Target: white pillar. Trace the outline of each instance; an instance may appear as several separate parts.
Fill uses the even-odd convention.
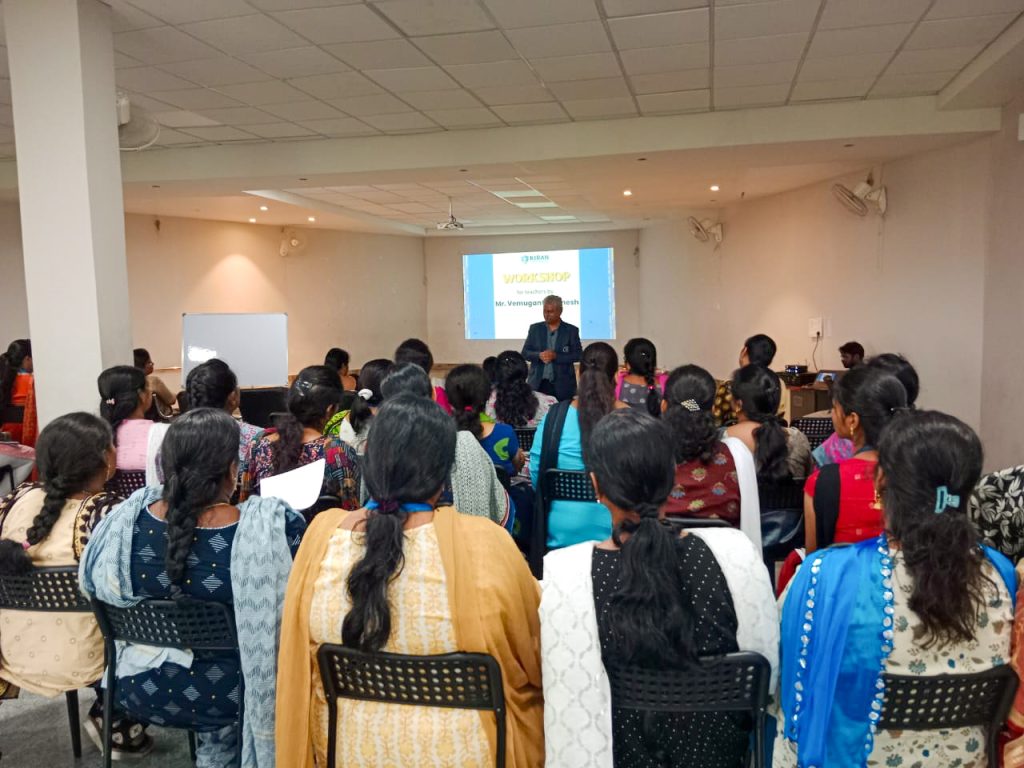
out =
[[[98,410],[97,375],[113,364],[131,364],[131,334],[124,232],[124,215],[116,121],[113,52],[109,7],[97,0],[3,0],[3,10],[11,80],[26,284],[40,426],[70,410]]]

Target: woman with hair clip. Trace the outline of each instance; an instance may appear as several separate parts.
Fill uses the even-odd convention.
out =
[[[100,416],[110,424],[114,435],[114,443],[117,449],[117,470],[131,472],[145,472],[145,485],[156,485],[163,481],[159,471],[158,456],[168,425],[154,423],[144,417],[152,403],[153,395],[144,371],[133,366],[115,366],[102,372],[97,379],[97,386],[100,397]]]
[[[530,451],[531,481],[536,488],[545,469],[584,470],[589,436],[600,419],[612,411],[630,407],[615,398],[614,378],[618,369],[618,358],[614,349],[605,342],[593,342],[584,349],[581,357],[578,393],[571,401],[563,401],[549,411],[539,425]],[[565,501],[553,501],[547,517],[547,548],[554,549],[585,541],[600,540],[609,536],[611,522],[606,508],[595,502]],[[553,447],[550,455],[544,447],[545,428],[548,422],[564,413],[561,435],[551,435]]]
[[[356,396],[349,411],[338,423],[337,437],[350,445],[361,455],[365,449],[366,434],[372,419],[383,400],[381,384],[394,367],[393,363],[387,359],[374,359],[364,364],[359,373]]]
[[[662,393],[665,389],[667,374],[657,369],[657,358],[656,347],[650,340],[641,337],[632,339],[625,344],[624,351],[625,369],[617,372],[615,394],[618,399],[631,407],[643,409],[656,418],[661,412]]]
[[[721,527],[678,532],[663,522],[662,507],[673,485],[675,468],[671,435],[666,425],[635,409],[609,413],[593,430],[588,451],[588,465],[599,500],[609,509],[613,523],[612,535],[601,543],[587,542],[549,553],[545,558],[541,622],[541,640],[545,702],[546,768],[577,766],[600,768],[684,768],[735,768],[747,751],[752,722],[746,713],[641,714],[618,707],[609,691],[608,670],[619,667],[685,671],[701,658],[749,649],[763,654],[777,669],[778,618],[768,577],[759,551],[742,532]]]
[[[0,577],[24,574],[36,567],[76,566],[95,527],[121,500],[102,489],[114,470],[115,454],[110,427],[95,415],[78,412],[57,417],[41,431],[35,450],[41,483],[24,485],[0,504]],[[104,644],[92,613],[31,613],[0,609],[0,700],[16,697],[20,688],[49,698],[96,683],[97,697],[89,711],[85,727],[96,741],[103,728],[103,707],[98,685],[104,670]],[[112,755],[117,759],[145,755],[153,746],[140,723],[117,716],[112,725],[115,736]],[[39,650],[45,648],[45,660]]]
[[[774,483],[793,478],[805,479],[813,467],[808,439],[796,429],[785,427],[778,414],[781,397],[781,385],[778,375],[763,366],[752,364],[736,370],[732,379],[733,413],[738,421],[725,430],[725,435],[739,439],[753,453],[759,482]]]
[[[5,353],[0,356],[0,432],[7,432],[15,442],[34,447],[37,436],[38,424],[35,402],[33,364],[31,343],[29,339],[17,339],[12,342]]]
[[[277,720],[277,768],[308,768],[325,765],[327,745],[327,706],[316,661],[317,645],[336,642],[363,651],[429,655],[457,652],[486,653],[500,664],[507,712],[506,766],[528,768],[544,764],[538,616],[539,591],[511,537],[492,523],[436,504],[455,455],[456,432],[453,420],[428,399],[406,393],[386,400],[376,416],[363,461],[365,481],[371,496],[365,507],[352,513],[334,509],[321,513],[309,528],[289,581],[278,663]],[[496,746],[495,718],[490,712],[395,705],[342,699],[338,701],[337,766],[364,768],[429,765],[435,768],[482,768],[493,765]]]
[[[272,765],[276,641],[288,572],[305,527],[302,517],[280,500],[252,498],[236,507],[230,503],[237,476],[239,429],[233,418],[220,409],[197,408],[178,418],[169,429],[160,454],[167,485],[141,489],[114,511],[96,528],[78,571],[83,591],[103,603],[127,607],[146,599],[190,598],[233,605],[241,652],[205,653],[167,649],[160,652],[128,644],[118,659],[117,703],[127,712],[148,722],[197,731],[197,765],[234,768],[238,738],[242,738],[246,765]],[[243,734],[234,725],[244,692]]]
[[[248,473],[243,475],[241,498],[246,498],[250,493],[258,495],[261,480],[324,459],[325,470],[321,496],[338,496],[340,506],[345,509],[358,508],[359,471],[356,450],[346,442],[323,433],[324,427],[337,410],[342,391],[339,379],[333,370],[324,366],[310,366],[301,370],[289,390],[286,398],[287,412],[277,420],[275,430],[268,430],[255,443]]]
[[[518,351],[508,350],[497,355],[495,366],[495,384],[486,405],[486,414],[492,418],[515,427],[536,427],[547,413],[558,401],[552,396],[534,391],[529,385],[527,380],[529,369],[525,359]]]
[[[883,673],[924,677],[981,672],[1006,663],[1009,656],[1016,580],[1012,565],[1004,556],[981,544],[966,514],[966,505],[982,471],[982,446],[976,434],[957,418],[934,411],[898,415],[885,430],[878,445],[878,472],[872,472],[884,518],[884,532],[852,546],[831,548],[808,556],[809,562],[797,572],[782,605],[780,706],[774,766],[898,766],[982,768],[987,765],[985,728],[974,727],[933,730],[876,730],[875,723],[887,697]]]

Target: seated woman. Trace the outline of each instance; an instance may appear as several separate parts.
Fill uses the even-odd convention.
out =
[[[6,352],[0,356],[0,432],[8,433],[13,440],[24,445],[35,446],[38,424],[35,402],[32,350],[30,340],[26,339],[17,339],[10,344]]]
[[[672,767],[734,768],[746,754],[752,722],[747,713],[642,714],[618,707],[609,685],[607,670],[621,667],[685,671],[701,658],[744,650],[760,652],[777,669],[778,639],[777,614],[761,553],[742,532],[725,528],[697,529],[680,533],[663,524],[660,510],[674,483],[675,464],[669,428],[644,413],[632,409],[609,414],[594,428],[588,448],[588,464],[599,500],[609,508],[614,524],[611,537],[599,543],[586,542],[546,555],[540,616],[545,708],[546,766]]]
[[[222,410],[231,415],[239,408],[240,393],[236,375],[224,361],[212,359],[193,368],[187,376],[186,389],[190,408],[208,407]],[[239,483],[242,476],[248,469],[254,442],[263,432],[262,428],[239,420],[240,434],[238,457],[239,467]]]
[[[250,493],[258,495],[261,480],[324,459],[326,463],[321,496],[338,496],[340,505],[346,509],[358,508],[359,473],[355,449],[340,439],[322,434],[324,426],[335,412],[342,390],[337,374],[325,366],[310,366],[301,370],[288,392],[286,401],[288,412],[277,421],[275,430],[266,432],[257,440],[252,452],[250,467],[242,482],[242,499]]]
[[[356,378],[349,373],[349,369],[350,357],[348,351],[338,348],[331,348],[328,352],[325,357],[324,365],[337,371],[343,390],[348,391],[354,391],[358,388]]]
[[[394,360],[395,365],[410,362],[420,366],[429,377],[432,371],[434,363],[433,355],[426,343],[419,339],[411,338],[404,341],[395,349]],[[447,413],[452,414],[452,409],[447,398],[445,388],[440,386],[433,387],[434,399]]]
[[[750,451],[737,438],[721,437],[713,412],[717,384],[709,372],[695,365],[686,365],[672,371],[665,384],[662,419],[670,430],[676,464],[675,481],[664,506],[665,514],[671,516],[719,518],[744,531],[758,549],[761,545],[760,511],[755,468]]]
[[[167,485],[142,489],[115,510],[95,532],[79,568],[83,591],[104,603],[130,605],[149,598],[170,599],[179,596],[234,605],[241,653],[167,650],[160,653],[128,646],[118,661],[117,702],[125,711],[149,723],[198,730],[197,765],[232,766],[238,735],[236,724],[240,702],[240,684],[244,691],[244,740],[261,760],[272,764],[276,634],[280,620],[283,591],[305,524],[300,516],[280,500],[253,498],[236,507],[229,503],[237,477],[239,429],[233,418],[220,409],[197,408],[178,418],[169,428],[160,456]]]
[[[734,412],[737,422],[726,429],[726,435],[739,439],[753,453],[759,482],[775,483],[792,478],[806,479],[813,466],[807,436],[795,429],[784,426],[778,414],[781,397],[781,385],[778,375],[762,365],[751,364],[738,369],[734,374],[731,385]]]
[[[495,383],[486,405],[487,416],[514,427],[536,427],[548,411],[558,401],[552,396],[534,391],[527,382],[529,369],[525,358],[517,351],[508,350],[498,354],[495,363]]]
[[[571,402],[566,401],[551,409],[538,427],[530,452],[532,483],[537,487],[545,469],[584,470],[587,442],[591,432],[601,418],[615,409],[630,407],[614,398],[614,378],[618,369],[618,359],[615,350],[605,342],[593,342],[584,349],[581,359],[578,394]],[[607,509],[599,503],[557,500],[553,502],[548,512],[546,545],[550,550],[582,542],[606,539],[611,531],[611,520]],[[563,421],[555,455],[545,455],[543,449],[545,428],[548,421],[560,416]]]
[[[130,366],[116,366],[102,372],[98,378],[97,385],[100,397],[100,414],[111,426],[117,451],[117,470],[125,472],[145,472],[145,485],[158,485],[163,481],[159,471],[158,456],[162,442],[168,428],[166,424],[157,424],[145,418],[145,414],[152,406],[153,394],[143,370]]]
[[[633,338],[624,347],[625,370],[617,372],[615,393],[617,398],[631,407],[645,410],[654,417],[659,415],[667,377],[666,373],[657,369],[656,346],[647,338]]]
[[[160,378],[154,375],[155,366],[150,354],[145,348],[137,348],[133,350],[134,366],[142,370],[146,377],[153,396],[152,404],[144,417],[154,421],[167,420],[173,415],[173,409],[177,402],[177,398]]]
[[[965,513],[967,502],[981,474],[982,444],[970,428],[953,417],[935,412],[916,412],[898,416],[885,431],[878,446],[878,472],[874,476],[885,519],[885,532],[852,546],[832,548],[812,555],[794,578],[782,607],[781,707],[774,756],[774,766],[918,766],[925,768],[985,765],[985,729],[976,727],[930,730],[876,730],[875,724],[886,697],[884,674],[927,676],[977,673],[1005,663],[1009,657],[1016,583],[1013,567],[1005,557],[982,545]]]
[[[367,429],[377,409],[383,400],[380,388],[381,383],[394,366],[389,359],[374,359],[364,364],[359,373],[357,388],[357,396],[353,401],[351,409],[339,424],[338,437],[350,445],[361,455],[364,451]]]
[[[95,415],[72,412],[54,419],[41,431],[35,451],[41,483],[24,485],[0,504],[0,577],[23,574],[35,567],[77,566],[94,528],[121,499],[103,492],[105,482],[114,472],[115,453],[110,427]],[[19,688],[50,698],[99,682],[104,672],[104,643],[92,613],[59,613],[0,610],[0,699],[16,697]],[[115,715],[113,759],[145,755],[153,745],[140,723]],[[103,726],[102,698],[99,694],[89,711],[86,729],[97,742]],[[41,647],[47,649],[45,660],[36,656]]]
[[[277,720],[277,768],[325,766],[327,743],[327,706],[316,661],[317,645],[337,642],[363,651],[431,655],[461,651],[493,655],[501,667],[507,713],[506,766],[523,768],[543,765],[542,705],[539,655],[538,588],[510,537],[491,523],[436,504],[454,458],[456,437],[453,420],[427,398],[406,394],[387,399],[375,418],[362,464],[371,500],[355,513],[334,509],[321,513],[309,528],[289,581],[278,663]],[[481,768],[494,765],[495,721],[491,713],[345,700],[338,701],[338,767],[431,766],[438,768]]]

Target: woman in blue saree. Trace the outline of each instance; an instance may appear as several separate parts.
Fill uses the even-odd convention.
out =
[[[984,730],[977,727],[928,731],[890,731],[876,728],[886,701],[883,673],[926,676],[979,672],[1008,662],[1017,579],[1007,558],[980,544],[965,514],[967,501],[981,474],[982,448],[976,433],[957,419],[934,411],[900,414],[882,434],[876,484],[886,528],[879,537],[848,546],[837,546],[809,556],[794,578],[784,599],[782,612],[780,704],[774,766],[824,767],[899,766],[906,768],[980,768],[986,765]]]

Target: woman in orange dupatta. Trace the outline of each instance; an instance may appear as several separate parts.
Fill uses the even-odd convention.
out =
[[[0,431],[9,433],[14,440],[24,445],[34,447],[38,433],[38,423],[36,410],[31,342],[27,339],[17,339],[10,344],[6,353],[0,355]]]
[[[309,527],[294,564],[285,601],[278,665],[276,755],[278,768],[325,768],[328,714],[316,661],[318,645],[329,642],[367,650],[429,655],[459,651],[490,654],[500,663],[507,709],[506,765],[512,768],[542,766],[544,753],[538,614],[539,589],[509,534],[489,520],[460,514],[451,507],[434,508],[454,457],[456,435],[453,421],[430,400],[405,394],[384,403],[375,418],[363,462],[363,475],[372,500],[355,513],[337,509],[321,512]],[[435,766],[439,768],[472,768],[494,765],[496,733],[494,713],[339,700],[337,766]]]
[[[1002,765],[1006,768],[1024,768],[1024,682],[1018,686],[1018,688],[1006,724],[1003,737]],[[1010,662],[1020,679],[1024,680],[1024,559],[1018,563],[1016,568],[1018,588],[1015,607],[1015,614]]]

